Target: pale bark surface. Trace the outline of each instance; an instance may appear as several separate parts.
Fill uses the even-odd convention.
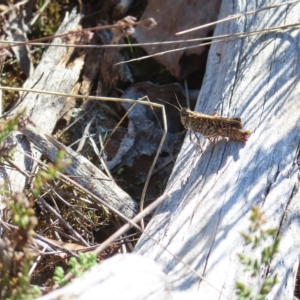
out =
[[[172,298],[165,274],[162,271],[157,264],[150,259],[134,254],[121,255],[119,254],[102,262],[88,271],[81,277],[76,279],[69,285],[42,297],[38,300],[74,299],[82,300],[91,299],[100,299],[113,300],[117,299],[128,300],[172,300]]]
[[[172,198],[158,208],[146,231],[161,244],[213,284],[222,294],[194,274],[181,263],[145,235],[140,240],[136,248],[136,252],[153,259],[159,263],[167,274],[173,289],[175,299],[194,299],[235,299],[235,282],[241,281],[251,286],[258,286],[257,282],[246,273],[238,258],[238,253],[251,254],[251,250],[245,244],[239,232],[248,230],[250,210],[254,205],[258,205],[267,218],[266,228],[277,228],[282,238],[280,251],[272,262],[270,268],[261,270],[261,276],[274,276],[277,272],[280,282],[274,288],[267,299],[293,299],[294,286],[300,251],[299,218],[299,204],[300,196],[297,177],[298,171],[300,137],[299,133],[300,115],[299,96],[300,92],[299,29],[258,35],[225,43],[213,44],[210,50],[205,79],[195,110],[209,114],[216,110],[225,116],[240,116],[244,124],[244,128],[253,132],[246,144],[232,141],[220,141],[213,145],[206,142],[203,154],[186,138],[170,179],[166,191],[172,194]],[[217,35],[247,31],[295,23],[299,21],[300,4],[295,4],[265,11],[229,22],[218,25],[213,35]],[[251,2],[247,1],[223,1],[220,18],[270,5],[264,1]],[[268,239],[267,245],[273,241]]]

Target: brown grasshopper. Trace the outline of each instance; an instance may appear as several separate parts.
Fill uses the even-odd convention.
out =
[[[229,118],[223,117],[215,113],[212,115],[207,115],[199,112],[195,112],[188,110],[190,109],[181,108],[180,113],[181,121],[183,125],[186,129],[190,129],[196,132],[200,133],[210,140],[219,137],[227,137],[231,139],[239,141],[246,142],[249,134],[251,134],[250,130],[244,131],[241,130],[243,126],[240,118]]]
[[[243,125],[240,117],[231,118],[221,117],[218,113],[214,113],[211,115],[204,114],[200,112],[194,112],[186,108],[182,108],[177,98],[177,101],[180,109],[172,104],[168,103],[176,108],[180,112],[181,122],[185,128],[203,135],[207,138],[212,142],[219,137],[226,137],[238,141],[246,142],[248,137],[252,132],[248,130],[246,131],[242,131]],[[193,143],[191,136],[191,132],[190,131],[190,139]],[[197,145],[201,147],[202,147],[198,144]]]

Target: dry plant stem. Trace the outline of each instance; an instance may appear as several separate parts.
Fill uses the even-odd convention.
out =
[[[78,95],[65,93],[61,93],[52,91],[48,91],[35,89],[28,89],[12,87],[6,87],[0,86],[0,89],[3,90],[14,91],[23,92],[23,91],[35,93],[51,95],[65,97],[72,97],[80,99],[93,100],[103,101],[118,102],[122,102],[133,103],[156,107],[160,108],[165,107],[162,105],[157,103],[138,100],[127,99],[121,98],[106,97],[92,96]]]
[[[57,230],[53,230],[54,232],[54,234],[56,238],[58,241],[62,241],[62,238],[60,234]],[[58,220],[54,221],[53,220],[52,218],[50,219],[51,223],[51,227],[54,228],[55,228],[55,227],[58,222]],[[50,230],[49,226],[47,229],[48,230]]]
[[[156,209],[158,205],[167,200],[170,198],[170,194],[164,194],[161,196],[152,203],[137,215],[131,220],[128,220],[128,223],[124,225],[113,234],[100,245],[94,252],[97,256],[98,255],[102,252],[109,247],[109,245],[133,227],[137,228],[138,230],[142,231],[141,227],[136,224],[141,221],[141,220],[155,209]]]
[[[166,117],[165,108],[166,107],[162,106],[163,126],[164,129],[162,137],[155,156],[152,164],[148,173],[144,187],[142,193],[140,203],[140,213],[144,208],[144,202],[146,193],[149,183],[151,177],[155,166],[157,161],[164,142],[167,134],[167,124]],[[142,228],[144,231],[144,222],[142,218],[141,221]],[[149,99],[148,100],[150,103]]]
[[[78,0],[79,8],[79,13],[82,13],[83,3],[82,5],[82,0]]]
[[[95,119],[96,118],[96,114],[87,124],[84,130],[82,137],[78,146],[76,152],[80,152],[83,148],[85,144],[85,142],[90,133],[89,132],[90,127]]]
[[[208,39],[213,40],[213,41],[192,46],[179,48],[171,50],[165,51],[135,59],[120,62],[114,65],[126,64],[125,63],[143,60],[146,59],[157,56],[159,56],[174,52],[206,46],[221,42],[229,42],[235,40],[233,39],[241,38],[257,34],[260,34],[281,31],[285,29],[288,30],[298,29],[296,28],[300,26],[300,23],[295,23],[293,24],[268,28],[267,29],[257,30],[245,32],[241,32],[233,34],[224,35],[212,37]],[[203,38],[203,40],[205,39],[207,40],[208,38]]]
[[[126,235],[122,235],[118,238],[120,239],[119,241],[121,244],[122,253],[124,254],[128,253],[126,246],[130,243],[128,239],[127,240]],[[117,225],[117,228],[119,228],[123,225],[119,222],[121,221],[117,218],[115,218],[115,221]]]
[[[49,245],[55,249],[57,249],[62,252],[66,253],[71,256],[73,256],[77,258],[79,258],[79,257],[76,253],[61,246],[36,233],[34,234],[34,238],[41,240],[44,243],[48,245]]]
[[[48,210],[57,217],[60,221],[73,235],[75,237],[82,243],[86,246],[89,246],[89,244],[83,239],[79,233],[72,228],[66,220],[62,218],[58,212],[54,209],[41,197],[38,197],[39,201],[41,201],[42,205],[48,209],[46,210]]]
[[[54,228],[57,223],[58,225],[58,219],[54,220],[52,219],[48,213],[47,208],[44,206],[43,206],[41,202],[37,202],[37,203],[40,207],[43,213],[44,213],[47,220],[50,225],[43,230],[43,232],[50,230],[50,226],[52,228]],[[61,238],[57,230],[53,230],[54,232],[54,234],[57,239],[57,240],[61,240]],[[45,192],[40,196],[43,197],[44,197],[51,191],[49,190]]]
[[[110,171],[107,166],[106,160],[106,156],[104,150],[104,146],[101,133],[100,131],[98,121],[96,126],[97,130],[100,147],[100,151],[99,152],[98,148],[93,146],[97,151],[100,163],[101,163],[106,172],[109,178],[110,177],[113,181],[113,178],[110,172]],[[96,144],[90,135],[90,138],[91,142]]]
[[[181,35],[190,32],[205,28],[211,26],[221,23],[225,22],[245,16],[259,12],[270,9],[280,7],[280,6],[293,4],[299,2],[299,0],[294,0],[296,1],[293,1],[281,3],[276,4],[260,8],[260,9],[250,11],[242,14],[238,14],[232,15],[220,20],[203,25],[196,27],[183,31],[174,34],[177,35]]]
[[[22,42],[14,42],[6,43],[9,45],[5,46],[1,46],[1,48],[8,48],[30,44],[34,42],[48,41],[59,37],[65,37],[69,35],[93,31],[117,28],[123,29],[124,25],[116,23],[117,24],[93,27],[79,30],[75,31],[70,31],[66,33],[57,35],[48,36],[31,40],[30,41]],[[142,20],[135,22],[132,19],[130,25],[128,22],[128,25],[135,26],[144,24],[143,20]],[[29,1],[27,0],[23,2],[25,3]]]
[[[98,149],[96,143],[92,137],[93,136],[89,135],[89,139],[92,145],[94,151],[97,156],[107,175],[112,181],[113,179],[113,178],[107,166],[105,161],[104,160],[101,156],[101,154]],[[101,144],[101,153],[103,148],[103,147]]]
[[[34,17],[33,18],[30,22],[30,27],[33,26],[38,19],[46,8],[48,8],[46,7],[50,4],[51,0],[46,0],[45,2],[40,9],[36,12]]]
[[[140,212],[143,210],[145,197],[148,185],[158,158],[159,154],[164,142],[167,132],[167,126],[165,110],[164,106],[162,106],[162,111],[164,126],[163,125],[164,131],[164,133],[158,148],[156,154],[149,171],[146,180],[142,193],[140,203]],[[122,122],[124,117],[128,115],[129,112],[133,109],[136,104],[134,104],[127,112],[122,119],[117,125],[116,128],[118,127],[121,122]],[[143,231],[144,229],[144,221],[145,220],[141,219],[141,225]],[[147,95],[144,97],[139,100],[141,100],[144,98],[149,102],[147,103],[151,103]],[[151,109],[159,123],[159,121],[154,111],[152,106],[150,106]]]
[[[62,252],[66,253],[71,256],[75,256],[77,259],[79,256],[77,254],[71,251],[60,246],[59,245],[52,242],[47,239],[36,233],[35,232],[33,237],[42,241],[46,244],[50,245],[51,247],[59,249]],[[5,229],[10,230],[11,228],[16,229],[17,227],[1,220],[0,219],[0,223]]]
[[[46,193],[48,194],[52,201],[54,205],[56,210],[60,213],[60,210],[59,209],[56,201],[51,193],[53,189],[52,189],[48,183],[47,182],[47,187],[49,188]]]
[[[136,103],[134,103],[127,111],[121,119],[117,124],[109,136],[106,140],[104,145],[103,147],[104,151],[108,143],[112,136],[117,130],[127,116],[136,105]]]
[[[98,123],[98,120],[97,123],[97,127],[96,125],[98,137],[100,145],[100,150],[99,155],[101,158],[102,154],[105,159],[106,159],[105,153],[104,150],[104,146],[102,136],[102,134],[99,128],[100,127]]]
[[[1,115],[0,117],[4,118],[12,113],[21,103],[25,98],[29,92],[25,92],[27,93],[23,93],[20,97],[20,98],[15,101],[12,106],[6,113],[2,114],[2,112],[1,111]],[[39,83],[43,76],[43,73],[38,80],[33,84],[31,88],[33,88]]]
[[[73,235],[66,233],[66,231],[57,225],[58,226],[52,224],[52,229],[53,227],[56,231],[58,233],[64,238],[68,240],[73,241],[75,243],[79,243],[77,239],[76,238],[75,239]],[[62,239],[59,240],[62,241]],[[57,223],[59,222],[54,222]]]
[[[23,170],[18,166],[11,160],[7,160],[7,163],[13,167],[18,171],[24,176],[27,178],[31,178],[33,176],[31,175],[27,172],[24,170]]]
[[[77,144],[79,144],[84,137],[82,135],[82,137],[73,142],[73,143],[69,145],[67,146],[71,148]],[[91,134],[91,137],[95,136],[97,134]]]
[[[94,48],[119,48],[148,46],[157,45],[168,45],[182,43],[189,43],[207,41],[213,40],[217,40],[217,42],[221,42],[232,41],[231,39],[227,39],[225,38],[235,37],[237,38],[241,36],[242,37],[254,34],[264,33],[277,31],[284,30],[289,30],[296,29],[299,27],[300,23],[296,23],[273,27],[264,29],[245,32],[241,32],[233,34],[224,35],[191,39],[180,40],[160,42],[143,43],[135,44],[120,44],[98,45],[90,45],[68,44],[55,44],[27,42],[29,44],[35,46],[52,47],[50,46],[59,47]],[[14,41],[9,42],[4,40],[0,40],[0,43],[5,44],[9,44],[19,43]],[[167,51],[165,52],[158,53],[155,55],[162,55],[169,52]],[[184,48],[180,48],[180,50],[189,49],[189,46]],[[200,47],[203,45],[196,45],[193,47]],[[204,45],[209,45],[213,43],[207,43]]]
[[[36,239],[33,239],[36,247],[32,250],[36,253],[38,253],[37,259],[36,259],[37,261],[39,257],[44,257],[47,255],[52,255],[65,254],[64,252],[56,250],[40,240]],[[42,247],[43,247],[43,250],[40,250],[38,249]],[[36,268],[36,267],[37,266],[33,267]]]
[[[44,248],[50,252],[55,252],[56,250],[43,242],[35,238],[33,239],[34,245],[31,245],[32,249],[36,250],[35,251],[40,253],[40,252],[39,248],[43,247]],[[44,252],[43,254],[45,254]]]
[[[1,13],[0,15],[3,16],[11,11],[15,9],[19,9],[20,7],[20,6],[24,5],[30,1],[28,0],[23,0],[25,1],[21,1],[13,5],[10,5],[8,9]]]
[[[75,194],[75,190],[74,192],[73,190],[74,194],[72,194],[68,192],[63,191],[59,191],[58,194],[61,195],[66,196],[64,197],[69,197],[84,203],[85,204],[89,204],[89,205],[93,203],[93,202],[86,199],[84,199]],[[62,181],[66,184],[67,184],[69,183],[63,180]],[[97,225],[93,222],[91,222],[92,225]],[[95,208],[92,208],[92,210],[95,210]],[[86,206],[81,206],[84,207]]]
[[[140,204],[140,212],[143,208],[144,200],[146,191],[149,184],[149,181],[156,163],[160,150],[165,139],[166,134],[162,136],[161,142],[162,142],[161,146],[159,146],[155,157],[153,161],[149,172],[143,189]],[[131,111],[136,105],[136,103],[134,103],[128,110],[124,115],[122,118],[115,127],[114,129],[105,143],[104,148],[104,150],[109,140],[114,133],[123,121]],[[162,108],[164,122],[165,126],[164,127],[165,133],[167,133],[167,128],[166,117],[164,109],[164,105]],[[144,224],[143,219],[141,223],[143,230],[144,228]],[[149,98],[146,96],[145,95],[146,100],[150,103]],[[150,106],[151,108],[153,107],[151,106]],[[140,99],[141,100],[144,98]]]
[[[35,261],[32,266],[28,274],[30,277],[37,266],[40,261],[42,257],[41,253],[35,260]],[[45,253],[45,252],[48,247],[49,246],[44,246],[43,250],[40,252],[44,253]]]

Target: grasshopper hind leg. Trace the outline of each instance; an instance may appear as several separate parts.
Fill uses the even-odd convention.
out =
[[[198,136],[196,135],[198,134],[195,134],[196,138],[197,138],[198,142],[195,142],[192,137],[192,132],[191,130],[189,131],[190,141],[197,146],[199,151],[201,152],[199,153],[203,153],[203,149],[201,145],[201,143]]]

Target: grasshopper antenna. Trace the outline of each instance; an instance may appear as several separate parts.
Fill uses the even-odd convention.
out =
[[[183,106],[181,106],[176,93],[175,92],[174,88],[173,90],[174,94],[176,98],[179,108],[180,106],[180,110],[181,112],[183,108],[181,107]],[[189,101],[187,101],[188,103],[187,102],[188,106],[188,110],[189,108]]]
[[[177,96],[175,92],[174,90],[174,92],[175,96],[179,107],[180,107],[180,110],[182,110],[182,106],[181,106]]]
[[[156,98],[159,100],[169,105],[175,107],[180,113],[182,109],[182,108],[177,98],[177,95],[176,97],[177,101],[179,105],[180,109],[176,106],[170,103],[159,98]]]

